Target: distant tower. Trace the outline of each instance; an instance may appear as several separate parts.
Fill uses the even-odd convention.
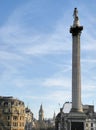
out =
[[[71,34],[72,32],[72,45],[73,43],[72,48],[72,107],[71,111],[74,112],[83,112],[82,108],[81,97],[81,72],[80,68],[81,70],[80,63],[80,39],[81,31],[83,30],[83,26],[80,26],[78,15],[78,12],[76,7],[74,10],[74,15],[73,13],[74,19],[73,26],[71,26],[70,31]]]
[[[53,120],[55,121],[56,115],[54,110]]]
[[[41,104],[39,112],[39,119],[40,123],[42,121],[44,121],[44,113],[43,109],[42,104]]]

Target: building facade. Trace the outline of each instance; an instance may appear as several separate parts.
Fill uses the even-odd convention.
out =
[[[25,107],[24,102],[17,99],[15,99],[12,97],[0,97],[0,130],[24,130],[25,126]]]
[[[33,126],[34,127],[33,114],[29,108],[27,108],[29,107],[25,108],[25,130],[32,130]]]

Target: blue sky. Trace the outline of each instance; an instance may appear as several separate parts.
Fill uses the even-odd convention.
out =
[[[82,78],[81,82],[82,86],[82,104],[93,104],[96,106],[96,28],[96,4],[95,0],[89,1],[91,0],[66,0],[30,0],[0,0],[0,96],[12,96],[19,99],[24,101],[26,106],[29,106],[33,113],[35,118],[38,118],[38,113],[41,102],[43,105],[45,117],[49,118],[53,116],[54,110],[56,114],[59,112],[59,108],[62,107],[63,103],[67,101],[71,101],[71,89],[72,75],[71,77],[72,69],[72,38],[69,32],[70,27],[73,23],[73,11],[76,6],[78,8],[79,14],[80,24],[84,26],[84,29],[81,36],[81,74]]]

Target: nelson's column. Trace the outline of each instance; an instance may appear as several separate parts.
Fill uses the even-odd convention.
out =
[[[78,11],[76,7],[74,10],[74,15],[73,13],[74,19],[73,24],[70,28],[70,32],[72,35],[72,103],[65,102],[63,106],[60,110],[60,111],[56,117],[55,122],[55,130],[96,130],[96,112],[94,110],[94,105],[83,105],[81,99],[81,76],[80,57],[80,39],[81,33],[83,29],[83,26],[80,26],[78,14]]]
[[[70,128],[72,130],[78,129],[79,130],[79,129],[84,130],[84,127],[85,115],[83,111],[81,99],[81,76],[80,72],[81,74],[80,59],[80,39],[81,31],[83,30],[83,26],[80,26],[78,15],[78,11],[76,7],[74,10],[74,15],[73,13],[74,18],[73,25],[72,27],[71,25],[70,32],[72,35],[72,108],[69,114]]]
[[[72,32],[72,43],[73,41],[72,46],[72,107],[71,111],[74,112],[82,112],[81,96],[81,81],[80,66],[80,39],[81,31],[83,30],[83,26],[80,26],[79,19],[77,13],[78,13],[77,8],[75,8],[74,12],[73,16],[74,14],[74,19],[73,26],[71,26],[70,31],[71,34]]]

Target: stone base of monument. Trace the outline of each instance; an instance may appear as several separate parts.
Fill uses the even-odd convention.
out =
[[[85,128],[84,125],[85,127],[84,123],[85,125],[86,115],[82,112],[70,112],[68,116],[68,120],[67,129],[70,130],[85,130]]]

